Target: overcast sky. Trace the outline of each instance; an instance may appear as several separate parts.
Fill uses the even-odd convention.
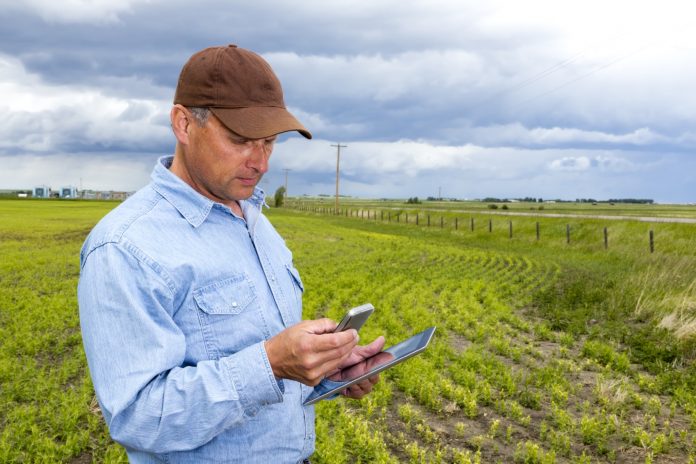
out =
[[[284,182],[287,168],[289,194],[334,194],[337,142],[347,145],[341,154],[341,194],[363,197],[443,197],[650,198],[663,202],[696,202],[696,27],[696,3],[688,1],[533,1],[377,0],[370,2],[311,0],[297,2],[258,0],[251,2],[171,0],[0,0],[0,106],[4,117],[0,129],[0,189],[48,185],[56,189],[66,185],[97,189],[134,190],[146,184],[157,157],[173,153],[174,139],[167,124],[178,72],[191,54],[207,46],[233,43],[259,52],[271,63],[283,84],[287,106],[314,133],[310,142],[297,135],[284,136],[276,147],[269,172],[260,185],[271,194]]]

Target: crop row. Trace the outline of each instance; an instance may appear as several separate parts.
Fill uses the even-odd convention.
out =
[[[694,438],[689,417],[673,401],[641,389],[634,380],[648,375],[633,367],[624,353],[612,344],[580,339],[562,331],[552,330],[544,321],[526,318],[523,311],[539,293],[554,285],[562,268],[553,260],[540,260],[512,252],[499,252],[463,246],[461,242],[431,241],[411,234],[387,233],[382,225],[351,227],[350,221],[284,217],[279,224],[290,244],[306,283],[305,310],[308,317],[327,315],[337,319],[346,308],[369,301],[378,309],[360,333],[364,341],[384,333],[390,343],[431,325],[439,327],[432,347],[425,353],[386,373],[373,396],[359,403],[326,402],[319,405],[320,442],[332,443],[345,420],[369,422],[369,438],[379,442],[377,455],[351,442],[339,451],[334,445],[318,448],[319,462],[333,462],[341,456],[355,462],[469,462],[516,459],[522,462],[585,462],[617,459],[617,453],[647,457],[691,452]],[[671,409],[653,407],[656,402],[672,404]]]

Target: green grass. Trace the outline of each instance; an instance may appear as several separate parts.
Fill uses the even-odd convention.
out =
[[[613,204],[601,202],[596,204],[588,203],[565,202],[553,203],[546,202],[542,203],[530,202],[496,203],[477,201],[423,201],[418,204],[409,204],[402,200],[391,199],[375,200],[348,198],[340,198],[339,205],[340,209],[349,208],[353,209],[364,208],[412,211],[481,212],[506,214],[504,213],[559,214],[598,215],[633,217],[645,216],[650,217],[696,218],[696,205],[672,204]],[[312,207],[335,208],[335,198],[291,197],[288,201],[288,206],[298,207],[302,205]],[[495,205],[498,209],[492,210],[490,205]],[[504,205],[508,209],[502,209]]]
[[[88,231],[116,203],[25,200],[0,200],[0,343],[0,462],[67,462],[76,457],[90,457],[101,462],[113,455],[122,456],[119,446],[112,443],[96,406],[81,344],[76,296],[76,287],[79,274],[79,249]]]
[[[317,447],[313,463],[371,462],[688,462],[696,453],[696,387],[694,337],[689,324],[696,315],[695,225],[557,218],[512,218],[514,235],[510,239],[507,219],[489,215],[487,211],[465,216],[448,211],[441,230],[438,212],[431,211],[431,226],[400,223],[316,214],[289,209],[272,209],[267,213],[289,245],[305,282],[305,317],[339,317],[347,308],[371,301],[377,310],[360,332],[365,342],[383,333],[389,345],[428,325],[439,326],[433,344],[425,353],[385,373],[372,395],[359,402],[340,399],[318,404]],[[0,462],[124,462],[124,449],[111,441],[95,404],[81,345],[76,300],[79,249],[88,230],[117,203],[78,201],[0,200]],[[655,231],[656,249],[651,255],[647,247],[648,230]],[[456,216],[465,224],[474,216],[476,228],[452,227]],[[601,231],[609,226],[611,246],[605,251]],[[571,244],[566,243],[565,223],[571,223]],[[541,223],[541,239],[536,241],[536,222]],[[493,231],[488,233],[487,220],[493,220]]]

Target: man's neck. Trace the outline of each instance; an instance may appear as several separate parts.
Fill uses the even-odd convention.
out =
[[[226,204],[231,209],[233,213],[242,218],[244,218],[244,216],[243,211],[239,202],[235,200],[232,201]]]

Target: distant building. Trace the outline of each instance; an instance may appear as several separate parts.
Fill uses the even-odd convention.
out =
[[[43,185],[41,186],[34,187],[33,192],[33,197],[36,198],[50,198],[51,192],[51,191],[50,187]]]
[[[123,201],[133,194],[135,192],[115,191],[106,191],[86,190],[82,190],[76,193],[80,198],[84,199],[97,200],[119,200]]]
[[[128,198],[132,193],[133,192],[117,191],[112,191],[111,194],[111,198],[115,200],[124,200]]]
[[[73,186],[68,186],[70,187],[62,187],[60,190],[60,198],[77,198],[78,196],[77,188]]]

